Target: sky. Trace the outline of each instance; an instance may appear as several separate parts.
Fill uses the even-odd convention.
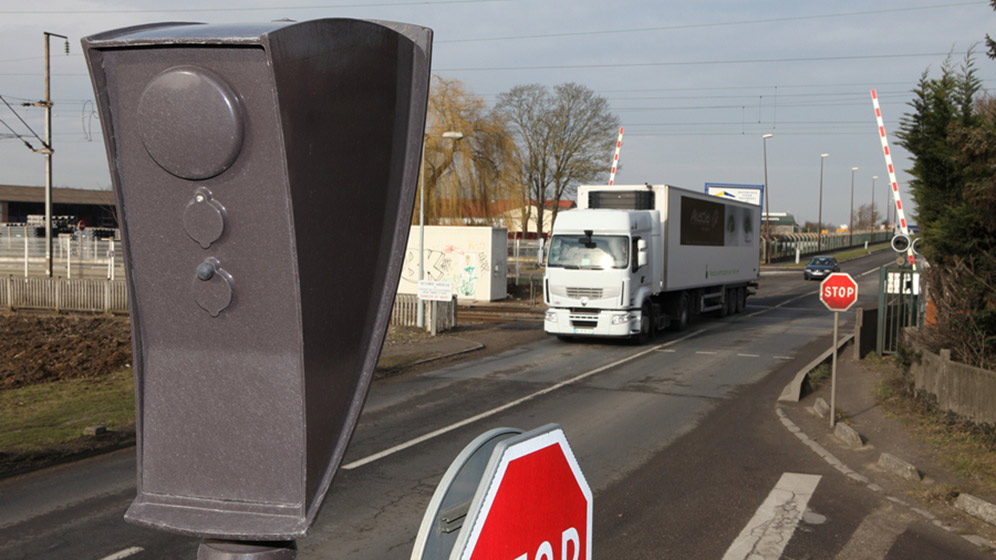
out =
[[[0,0],[0,92],[17,114],[0,104],[0,185],[44,185],[44,157],[31,152],[3,123],[39,147],[28,128],[44,137],[43,110],[20,104],[44,99],[44,31],[69,36],[69,56],[61,38],[51,38],[53,118],[53,184],[58,187],[110,189],[109,172],[91,86],[80,46],[80,37],[120,27],[163,21],[234,23],[338,17],[401,21],[434,29],[433,74],[463,81],[469,90],[493,104],[498,94],[518,85],[578,82],[606,98],[625,128],[616,184],[670,184],[702,191],[706,182],[764,184],[763,134],[767,134],[767,171],[771,212],[792,212],[799,223],[817,220],[823,152],[823,216],[826,223],[846,225],[850,211],[853,167],[855,209],[874,200],[877,210],[890,203],[887,173],[869,91],[877,88],[905,207],[914,207],[907,189],[909,154],[897,144],[896,133],[918,79],[925,71],[936,77],[946,58],[959,65],[974,47],[977,72],[985,90],[996,88],[996,62],[984,56],[985,33],[996,34],[996,14],[987,1],[913,0],[810,2],[719,0],[694,1],[634,0],[304,0],[176,1],[148,0],[50,0],[42,4]],[[612,154],[606,153],[606,183]]]

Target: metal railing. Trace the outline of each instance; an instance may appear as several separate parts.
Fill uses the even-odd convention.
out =
[[[45,309],[57,311],[73,311],[119,313],[128,313],[128,298],[126,282],[122,279],[118,280],[94,279],[75,279],[7,276],[0,278],[0,307],[11,309]]]
[[[457,327],[457,301],[454,296],[449,302],[425,302],[426,306],[424,325],[428,331],[434,318],[437,332],[448,330]],[[391,325],[400,326],[416,326],[417,322],[418,297],[414,294],[396,294],[391,319]],[[433,317],[434,308],[438,315]]]
[[[123,265],[121,241],[110,238],[101,238],[90,236],[60,234],[53,242],[53,276],[71,278],[123,278]],[[35,276],[47,276],[45,239],[30,235],[30,229],[0,225],[0,274],[8,275]]]

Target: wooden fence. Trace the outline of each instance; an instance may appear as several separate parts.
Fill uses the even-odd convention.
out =
[[[128,313],[128,297],[126,283],[122,280],[44,278],[34,277],[26,278],[9,276],[0,278],[0,308],[19,309],[47,309],[57,311],[75,311],[121,313]]]
[[[418,297],[413,294],[397,294],[395,298],[391,320],[391,324],[397,326],[417,326],[417,309]],[[455,297],[448,302],[436,302],[438,313],[436,328],[439,333],[457,326],[457,302]],[[424,321],[426,330],[430,329],[433,307],[432,302],[426,302]]]

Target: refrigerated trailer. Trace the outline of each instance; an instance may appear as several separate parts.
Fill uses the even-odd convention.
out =
[[[578,190],[578,209],[558,213],[549,243],[544,281],[544,300],[548,307],[544,323],[545,331],[565,339],[584,336],[647,339],[656,331],[668,328],[684,330],[692,316],[710,311],[722,316],[743,311],[751,288],[757,286],[759,271],[760,206],[667,185],[580,186]]]

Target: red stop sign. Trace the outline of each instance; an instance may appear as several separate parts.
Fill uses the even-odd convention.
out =
[[[858,294],[858,285],[850,275],[846,273],[833,273],[821,282],[820,291],[820,300],[825,304],[827,308],[833,311],[846,311],[856,302]]]
[[[476,495],[463,530],[469,532],[459,555],[460,560],[590,560],[592,532],[592,494],[561,429],[554,425],[509,441],[502,452],[499,446],[492,458],[493,474],[490,485],[486,486],[489,476],[485,476],[481,488],[487,488],[487,493]]]

